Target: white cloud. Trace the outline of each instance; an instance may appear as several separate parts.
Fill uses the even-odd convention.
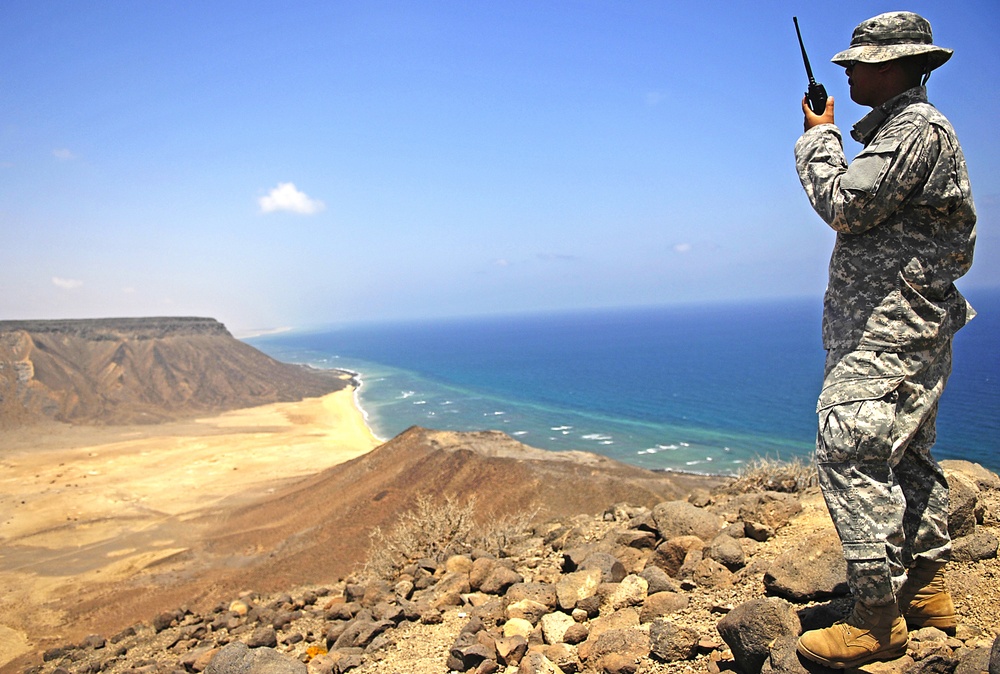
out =
[[[265,196],[258,199],[262,214],[280,211],[286,211],[306,215],[315,214],[325,209],[325,204],[321,201],[309,198],[305,193],[298,190],[292,182],[280,183]]]
[[[75,290],[83,285],[83,281],[79,280],[62,278],[60,277],[52,277],[52,283],[59,288],[67,290]]]
[[[692,249],[692,245],[689,243],[680,243],[673,246],[674,251],[680,254],[684,254],[690,252]]]
[[[77,158],[73,152],[66,148],[59,148],[52,151],[53,156],[57,159],[61,161],[69,161]]]

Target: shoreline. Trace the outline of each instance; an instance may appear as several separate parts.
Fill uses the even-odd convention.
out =
[[[497,430],[505,433],[517,441],[527,446],[551,452],[572,451],[581,451],[612,459],[621,463],[648,470],[657,473],[665,473],[689,476],[730,479],[736,477],[739,473],[706,472],[675,466],[651,467],[628,461],[621,457],[611,455],[601,452],[582,444],[580,446],[556,449],[538,446],[522,440],[522,435],[529,431],[522,431],[513,433],[501,428],[491,428],[487,425],[477,428],[467,428],[461,429],[436,427],[432,424],[416,424],[439,430],[444,430],[460,432],[472,432],[484,430]],[[377,435],[371,425],[369,414],[362,403],[360,395],[365,382],[362,372],[342,367],[320,368],[308,363],[302,363],[306,367],[339,372],[347,375],[354,386],[354,396],[355,405],[373,436],[381,443],[387,442],[391,437],[383,438]],[[746,465],[746,462],[741,462],[737,465]]]
[[[348,375],[353,389],[353,396],[354,406],[362,417],[371,435],[380,443],[386,442],[392,438],[384,438],[377,435],[372,427],[369,414],[363,405],[360,396],[365,382],[361,372],[351,370],[344,368],[330,368],[333,370]]]
[[[103,586],[137,582],[168,567],[197,563],[200,529],[192,524],[208,514],[212,519],[274,491],[281,486],[365,454],[380,444],[353,400],[357,386],[348,386],[322,397],[236,410],[209,417],[146,426],[88,427],[53,423],[7,431],[0,438],[0,589],[0,665],[37,646],[38,639],[58,633],[72,623],[73,598],[99,594]]]
[[[730,474],[703,472],[689,469],[673,467],[657,467],[651,468],[630,463],[619,458],[611,457],[591,449],[572,448],[568,449],[549,449],[523,443],[534,448],[552,452],[569,451],[582,451],[609,458],[613,460],[657,473],[664,473],[698,477],[731,479],[736,476]],[[386,442],[392,438],[380,438],[371,426],[369,415],[361,402],[360,395],[364,382],[363,373],[341,367],[327,369],[348,375],[354,389],[353,396],[355,406],[365,421],[370,433],[381,443]],[[518,433],[506,433],[518,442],[522,442]],[[487,429],[468,429],[469,431],[486,430]],[[316,367],[310,364],[305,364],[306,367]],[[454,430],[452,429],[438,429],[442,430]]]
[[[653,472],[702,477],[731,479],[737,477],[744,466],[754,459],[766,458],[774,453],[780,456],[787,447],[779,444],[757,453],[749,449],[750,454],[741,459],[717,463],[715,470],[711,469],[715,456],[705,460],[700,458],[667,462],[663,465],[652,465],[637,458],[643,455],[658,454],[667,449],[688,449],[692,443],[670,439],[674,446],[666,447],[655,442],[635,452],[635,456],[613,451],[607,451],[595,446],[593,441],[600,436],[608,439],[624,430],[593,429],[570,444],[557,447],[545,441],[546,431],[564,431],[576,426],[552,426],[563,422],[551,421],[555,418],[574,417],[587,420],[589,414],[576,410],[550,410],[552,417],[537,427],[523,426],[517,430],[483,420],[457,424],[447,423],[444,416],[416,418],[403,412],[400,417],[404,422],[396,432],[383,437],[378,435],[372,425],[371,416],[361,400],[362,388],[366,383],[365,374],[360,370],[333,364],[342,358],[307,349],[280,348],[272,352],[263,344],[250,344],[277,359],[311,369],[342,373],[356,385],[354,396],[356,405],[374,436],[384,443],[413,425],[444,431],[469,432],[492,430],[503,432],[526,446],[553,452],[568,451],[583,451]],[[737,439],[728,436],[718,443],[703,443],[699,437],[707,433],[706,429],[685,429],[683,437],[695,437],[700,439],[690,441],[706,452],[730,452],[728,444]],[[496,400],[497,405],[512,405],[516,407],[534,407],[486,393],[469,398]],[[461,396],[461,387],[428,380],[430,398],[441,394],[439,389],[458,389]],[[378,405],[392,411],[402,398],[392,398],[384,391]],[[396,366],[382,364],[388,373],[378,380],[384,382],[398,370]],[[612,423],[625,426],[631,423],[646,425],[642,422],[628,420],[620,421],[612,419]],[[393,389],[401,392],[404,400],[414,393],[406,387]],[[421,381],[425,378],[420,372],[410,372]],[[451,398],[438,404],[451,405]],[[424,401],[411,403],[420,406]],[[794,451],[790,451],[792,457],[798,454]],[[615,442],[600,443],[611,445]]]

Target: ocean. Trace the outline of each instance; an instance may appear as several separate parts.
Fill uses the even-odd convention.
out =
[[[413,425],[446,430],[500,430],[531,446],[552,450],[585,450],[646,468],[731,475],[757,456],[785,460],[811,457],[815,435],[815,401],[821,385],[824,354],[820,341],[821,301],[817,298],[741,304],[641,308],[340,326],[250,338],[246,341],[279,360],[352,371],[360,375],[359,403],[375,436],[387,440]],[[954,371],[939,409],[937,459],[968,459],[1000,472],[1000,357],[996,337],[1000,332],[1000,289],[966,293],[980,315],[956,336]]]

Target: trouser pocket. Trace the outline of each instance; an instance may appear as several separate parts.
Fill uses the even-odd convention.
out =
[[[841,540],[848,567],[848,579],[855,596],[878,602],[892,601],[895,577],[898,586],[903,572],[899,559],[899,551],[903,541],[902,524],[906,501],[890,467],[900,378],[880,378],[838,382],[825,388],[820,399],[816,455],[820,484],[832,518]]]

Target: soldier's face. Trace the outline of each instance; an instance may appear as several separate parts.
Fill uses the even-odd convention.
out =
[[[861,62],[854,62],[846,67],[851,99],[857,104],[871,107],[875,107],[883,102],[880,98],[882,86],[882,81],[879,64],[872,64]]]

